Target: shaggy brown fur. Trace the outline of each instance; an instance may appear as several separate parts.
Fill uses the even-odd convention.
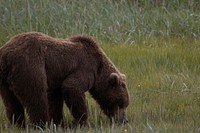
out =
[[[65,102],[74,118],[73,124],[85,124],[87,120],[88,114],[85,97],[84,93],[89,90],[94,99],[97,101],[104,112],[109,118],[113,118],[120,122],[126,122],[125,110],[129,103],[129,98],[128,91],[125,84],[125,78],[107,57],[91,37],[83,36],[77,36],[66,39],[53,38],[41,33],[35,32],[28,32],[30,33],[25,33],[15,36],[0,49],[0,91],[4,104],[5,104],[7,116],[10,122],[23,126],[25,125],[24,107],[29,115],[30,120],[33,124],[42,125],[47,122],[50,123],[51,119],[56,124],[61,124],[63,121],[63,102]]]

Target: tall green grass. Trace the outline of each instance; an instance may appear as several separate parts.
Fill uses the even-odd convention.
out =
[[[65,129],[50,127],[45,130],[39,129],[34,131],[27,118],[29,126],[25,129],[16,128],[15,126],[10,125],[6,117],[4,108],[2,102],[0,102],[0,132],[18,132],[22,133],[43,132],[70,132],[75,133],[82,132],[86,133],[129,132],[146,132],[150,133],[157,132],[199,132],[200,118],[200,44],[200,4],[199,0],[118,0],[103,0],[99,1],[91,0],[79,0],[75,1],[55,0],[0,0],[0,45],[2,46],[12,36],[22,32],[33,31],[39,31],[55,37],[60,37],[64,38],[76,34],[88,34],[96,37],[101,46],[107,54],[121,71],[126,74],[128,86],[131,98],[131,102],[127,112],[130,124],[119,126],[115,124],[110,125],[109,121],[103,114],[93,99],[87,94],[89,113],[90,111],[89,122],[89,128]],[[72,118],[67,108],[65,106],[65,124],[71,123]]]
[[[56,1],[50,0],[45,0],[41,1],[37,0],[0,0],[0,31],[1,39],[3,42],[7,41],[3,38],[12,36],[17,33],[28,31],[40,31],[53,36],[64,37],[76,34],[90,34],[100,39],[114,43],[120,43],[135,44],[138,42],[143,42],[152,38],[156,39],[160,37],[177,37],[182,38],[186,37],[199,38],[200,34],[200,2],[197,0],[156,0],[140,0],[120,0],[116,1],[112,0],[100,0],[102,1],[88,0],[67,1],[63,0]]]

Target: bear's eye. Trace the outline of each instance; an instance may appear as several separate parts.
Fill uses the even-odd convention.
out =
[[[121,99],[118,104],[119,109],[120,108],[124,108],[124,103],[122,101],[124,100]]]
[[[126,88],[126,86],[123,82],[122,84],[122,87],[125,88]]]

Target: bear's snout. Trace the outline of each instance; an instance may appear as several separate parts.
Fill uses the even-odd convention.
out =
[[[116,122],[120,124],[124,124],[128,123],[128,118],[127,117],[124,109],[119,109],[118,112],[118,114],[115,120]]]
[[[124,124],[128,123],[128,120],[126,116],[123,118],[122,124],[123,123]]]

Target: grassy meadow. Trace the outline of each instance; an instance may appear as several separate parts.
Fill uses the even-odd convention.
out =
[[[77,133],[81,132],[86,133],[143,133],[176,133],[185,133],[200,132],[200,0],[138,0],[103,0],[99,1],[91,0],[79,0],[75,1],[55,0],[0,0],[0,45],[2,46],[13,36],[19,33],[31,31],[37,31],[42,32],[54,37],[65,38],[77,34],[87,34],[95,37],[101,47],[119,69],[122,73],[126,74],[128,87],[130,95],[131,102],[127,110],[127,114],[130,122],[126,125],[119,126],[115,124],[110,125],[108,120],[103,114],[93,99],[87,94],[89,113],[89,128],[65,129],[51,126],[44,130],[39,128],[34,131],[27,118],[28,125],[26,129],[21,129],[11,125],[8,121],[5,114],[5,109],[0,99],[0,132],[8,132],[31,133],[35,132],[48,133],[57,133],[64,132]],[[65,106],[65,124],[70,123],[72,118],[67,108]]]

